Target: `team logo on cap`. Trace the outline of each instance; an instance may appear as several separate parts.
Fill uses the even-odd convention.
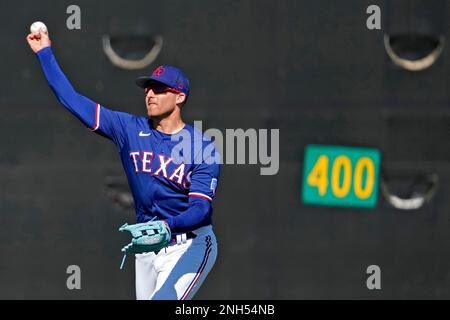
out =
[[[159,67],[153,72],[153,76],[160,76],[164,73],[165,69],[161,66]]]

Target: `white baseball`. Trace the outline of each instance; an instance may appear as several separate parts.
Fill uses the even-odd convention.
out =
[[[42,22],[41,21],[37,21],[33,23],[32,24],[30,27],[30,32],[34,34],[40,33],[39,32],[39,30],[42,29],[44,31],[48,30],[47,29],[46,25]]]

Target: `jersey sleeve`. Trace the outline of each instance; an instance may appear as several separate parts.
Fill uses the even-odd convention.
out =
[[[189,197],[201,198],[212,202],[215,195],[217,189],[220,176],[220,164],[218,160],[220,158],[218,153],[216,149],[214,149],[209,156],[201,155],[203,157],[200,164],[194,165],[191,176],[191,183],[189,191]]]
[[[107,108],[100,106],[98,103],[96,107],[95,118],[95,123],[91,128],[88,124],[88,128],[92,131],[112,140],[121,148],[124,143],[126,128],[127,125],[135,116],[122,112],[113,111]]]
[[[95,132],[114,141],[120,148],[124,140],[126,124],[134,117],[132,115],[121,112],[113,111],[77,93],[61,69],[54,56],[50,46],[37,52],[37,56],[39,60],[45,76],[52,90],[58,99],[64,106],[69,111],[83,123],[86,127]]]
[[[220,164],[218,154],[214,149],[214,155],[202,160],[200,164],[194,166],[193,170],[191,172],[189,195],[189,208],[180,215],[168,219],[167,221],[171,229],[176,232],[183,232],[187,230],[211,223],[212,208],[211,204],[216,193],[220,174]]]

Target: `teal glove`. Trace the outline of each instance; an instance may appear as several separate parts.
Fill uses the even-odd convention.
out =
[[[162,249],[169,245],[171,238],[171,233],[170,229],[164,221],[147,221],[149,222],[131,225],[125,224],[118,230],[122,232],[127,231],[131,233],[132,239],[130,243],[122,248],[121,252],[124,252],[124,257],[120,269],[122,269],[125,261],[126,255],[129,253],[141,253],[154,252],[157,254]]]

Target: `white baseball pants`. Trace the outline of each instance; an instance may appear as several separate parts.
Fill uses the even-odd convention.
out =
[[[153,253],[136,254],[135,266],[136,270],[136,299],[141,300],[191,300],[203,282],[214,265],[217,255],[217,242],[211,226],[205,226],[193,231],[198,237],[186,240],[183,236],[179,236],[176,243],[160,251],[157,255]]]

